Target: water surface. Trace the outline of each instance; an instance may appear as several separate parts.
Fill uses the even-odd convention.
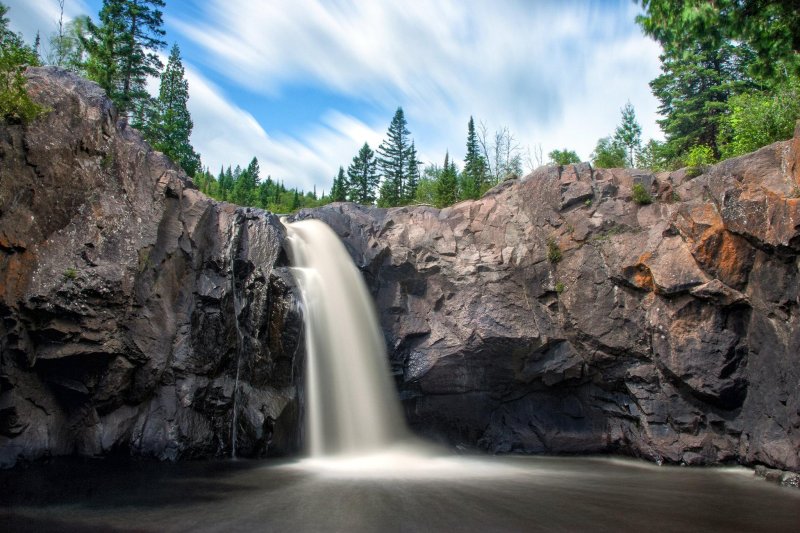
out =
[[[423,459],[416,453],[406,465],[399,454],[352,462],[284,462],[248,460],[168,464],[143,461],[69,461],[0,473],[0,531],[349,531],[443,531],[491,532],[498,531],[800,531],[800,491],[776,486],[756,477],[747,469],[662,467],[628,459],[523,457],[484,458],[446,457]]]

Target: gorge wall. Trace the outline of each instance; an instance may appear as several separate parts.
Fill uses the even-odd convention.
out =
[[[795,138],[706,169],[656,174],[632,170],[592,169],[588,164],[544,167],[519,180],[506,181],[479,200],[464,202],[449,208],[416,207],[385,210],[340,203],[298,214],[325,220],[341,236],[374,292],[395,375],[411,425],[419,432],[443,441],[495,452],[556,453],[617,452],[663,461],[700,464],[736,461],[800,470],[800,192],[800,124]],[[649,206],[632,202],[632,187],[638,182],[656,198]]]
[[[417,432],[450,444],[496,452],[557,453],[619,452],[657,460],[694,464],[737,461],[800,471],[800,264],[800,130],[794,139],[692,174],[593,169],[588,164],[541,168],[523,179],[504,182],[482,198],[441,210],[422,206],[386,210],[338,203],[296,215],[324,219],[341,236],[375,296],[396,380],[409,421]],[[235,412],[239,453],[252,456],[297,450],[301,443],[302,323],[298,300],[282,249],[284,229],[272,214],[208,200],[177,168],[124,124],[98,86],[56,69],[30,69],[29,92],[52,111],[29,125],[0,125],[0,465],[62,454],[100,455],[117,451],[173,459],[231,454]],[[638,205],[630,199],[633,183],[640,183],[657,198],[652,205]]]
[[[29,125],[0,125],[0,467],[20,461],[64,454],[99,455],[116,451],[167,458],[231,454],[233,413],[237,413],[237,448],[244,455],[287,452],[298,447],[298,390],[296,386],[302,347],[293,281],[282,262],[283,227],[272,214],[213,201],[199,193],[175,165],[144,143],[137,132],[125,126],[99,86],[61,70],[46,68],[28,70],[30,96],[49,107],[51,111]]]

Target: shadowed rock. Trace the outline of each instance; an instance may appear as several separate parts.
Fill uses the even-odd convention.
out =
[[[297,447],[297,354],[301,328],[295,305],[293,281],[279,261],[285,231],[272,214],[213,201],[200,193],[180,170],[162,154],[155,152],[122,120],[99,86],[57,68],[29,69],[29,94],[52,110],[28,126],[0,125],[0,431],[0,465],[8,466],[19,460],[66,454],[96,455],[117,451],[168,458],[230,454],[233,405],[238,408],[238,452],[249,455],[284,452]],[[243,336],[239,340],[235,325],[234,292],[242,303],[238,318]],[[239,364],[241,378],[237,387],[235,378]]]

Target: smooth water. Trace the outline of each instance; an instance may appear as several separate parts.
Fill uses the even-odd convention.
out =
[[[416,474],[400,471],[354,475],[352,471],[329,469],[315,470],[293,464],[253,460],[167,463],[144,461],[76,461],[33,466],[28,469],[0,472],[0,532],[57,531],[227,532],[238,531],[310,532],[329,531],[353,532],[533,532],[540,531],[593,532],[616,531],[653,532],[753,531],[800,532],[800,490],[779,487],[754,476],[749,469],[666,467],[633,460],[594,458],[505,457],[497,458],[441,457]]]
[[[311,456],[361,455],[385,450],[408,436],[395,388],[390,376],[384,338],[380,330],[372,299],[360,274],[340,240],[325,223],[315,220],[305,220],[287,224],[287,250],[304,304],[307,367],[306,384],[306,432]]]

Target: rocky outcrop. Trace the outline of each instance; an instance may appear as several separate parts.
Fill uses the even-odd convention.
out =
[[[338,203],[298,215],[324,219],[340,234],[375,295],[395,374],[410,422],[418,432],[447,442],[479,447],[492,452],[538,452],[561,453],[622,452],[661,461],[694,464],[738,461],[800,471],[800,275],[800,129],[794,141],[778,143],[715,166],[695,177],[685,171],[654,174],[639,171],[594,169],[587,164],[544,167],[519,180],[506,181],[479,199],[441,210],[430,207],[378,209]],[[640,182],[656,200],[647,206],[632,202],[632,185]]]
[[[248,455],[285,452],[297,446],[299,343],[301,329],[293,285],[282,256],[283,227],[271,214],[213,201],[198,192],[178,167],[143,142],[137,132],[127,127],[99,87],[59,69],[30,69],[28,91],[51,110],[30,125],[1,125],[0,133],[0,465],[8,466],[19,460],[66,454],[97,455],[115,451],[167,458],[231,455],[235,433],[238,453]]]

